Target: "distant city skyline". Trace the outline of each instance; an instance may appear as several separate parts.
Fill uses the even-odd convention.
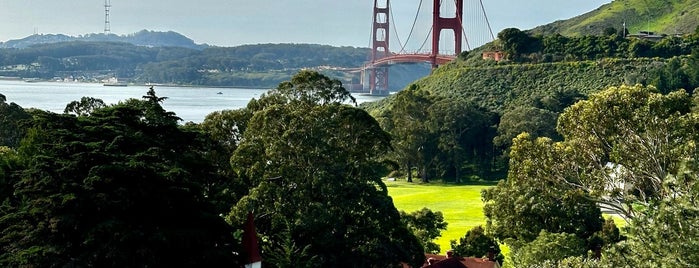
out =
[[[205,0],[191,1],[173,0],[166,2],[147,0],[112,0],[110,11],[110,32],[119,35],[131,34],[141,30],[164,31],[175,31],[193,39],[196,43],[220,46],[235,46],[247,44],[274,43],[309,43],[339,46],[369,47],[370,41],[373,1],[285,0],[270,1],[266,0],[253,1],[231,0],[225,1]],[[55,1],[49,0],[0,0],[0,42],[23,38],[33,34],[64,34],[74,36],[104,32],[104,0],[90,0]],[[524,30],[555,21],[570,18],[593,10],[612,1],[608,0],[571,0],[563,2],[554,0],[515,1],[509,0],[482,0],[494,34],[504,29],[512,27]],[[393,0],[391,6],[398,38],[406,38],[416,14],[420,1]],[[414,35],[424,40],[429,31],[432,1],[424,0]],[[464,0],[466,8],[473,7],[478,1]]]

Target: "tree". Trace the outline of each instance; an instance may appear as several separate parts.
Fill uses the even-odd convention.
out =
[[[248,123],[241,142],[231,158],[231,163],[241,179],[251,181],[248,193],[234,207],[229,216],[231,222],[240,222],[249,210],[255,212],[257,229],[267,248],[287,249],[289,244],[275,235],[288,230],[296,247],[307,250],[309,256],[318,256],[316,265],[320,267],[383,267],[405,262],[415,265],[422,263],[424,256],[419,242],[400,221],[400,215],[394,206],[380,177],[383,170],[379,158],[390,150],[390,137],[366,111],[343,104],[349,93],[316,73],[302,72],[290,82],[283,83],[260,100],[268,104],[259,106]],[[265,102],[268,97],[276,101]],[[272,266],[283,264],[267,263]]]
[[[100,99],[89,97],[82,97],[80,101],[73,101],[66,105],[65,110],[64,108],[64,113],[69,114],[73,114],[79,116],[85,116],[90,114],[94,110],[106,107],[106,104]]]
[[[698,181],[696,173],[697,167],[695,160],[682,162],[677,173],[670,174],[662,187],[668,187],[667,191],[675,192],[674,196],[667,196],[642,209],[630,223],[628,227],[628,239],[620,243],[608,251],[604,260],[612,265],[618,265],[622,264],[637,267],[693,267],[699,265],[699,257],[693,253],[699,245],[699,214],[697,210],[699,193],[696,186]]]
[[[496,115],[472,103],[461,98],[440,98],[434,100],[428,110],[428,117],[426,123],[431,138],[436,140],[436,149],[433,158],[432,165],[437,176],[444,179],[453,178],[456,183],[460,182],[464,173],[472,176],[485,177],[489,175],[493,157],[492,137],[494,130],[492,126],[496,124]]]
[[[607,89],[591,96],[589,100],[580,102],[572,106],[561,115],[557,128],[564,138],[563,149],[569,153],[565,162],[572,165],[565,168],[578,175],[561,178],[561,182],[590,193],[597,202],[629,219],[635,216],[634,206],[649,206],[653,202],[677,194],[663,187],[668,175],[676,173],[683,159],[692,158],[697,152],[695,144],[697,123],[695,117],[690,114],[692,103],[691,97],[682,90],[665,95],[659,94],[653,87],[633,86],[622,86]]]
[[[535,137],[545,137],[556,138],[558,135],[555,130],[555,126],[558,115],[557,113],[547,110],[534,107],[519,106],[505,112],[502,116],[497,130],[498,134],[493,141],[495,145],[503,149],[504,153],[509,151],[505,148],[509,148],[512,144],[512,140],[521,133],[526,132]]]
[[[542,50],[542,40],[534,37],[529,36],[527,33],[520,30],[516,28],[507,28],[498,33],[497,38],[502,42],[503,50],[507,53],[509,58],[516,61],[521,58],[522,54],[538,52]]]
[[[547,188],[567,189],[567,193],[581,193],[587,201],[614,211],[623,216],[629,223],[629,238],[625,241],[609,221],[586,241],[588,249],[606,244],[602,260],[588,265],[612,266],[649,267],[665,266],[669,267],[696,266],[699,261],[692,252],[699,244],[695,234],[697,230],[696,203],[696,181],[697,131],[696,100],[682,90],[660,95],[654,87],[630,86],[612,87],[590,96],[588,100],[579,102],[565,110],[559,119],[558,129],[565,140],[555,143],[540,138],[533,142],[524,135],[515,139],[511,155],[511,163],[508,184],[528,178],[527,184],[519,184],[519,190],[497,187],[484,195],[484,199],[496,201],[486,205],[486,216],[500,221],[493,225],[495,234],[508,234],[515,238],[520,231],[513,233],[501,228],[503,223],[522,223],[508,218],[507,213],[520,213],[533,216],[522,203],[541,195],[542,188],[530,188],[537,177],[547,178]],[[576,253],[554,248],[534,250],[545,241],[561,241],[559,245],[577,242],[563,238],[564,233],[577,234],[578,239],[583,238],[578,231],[563,230],[555,231],[541,228],[562,237],[554,239],[540,236],[527,245],[519,239],[509,243],[513,248],[515,264],[526,266],[545,253],[558,259]],[[566,209],[581,211],[588,210],[578,205],[576,209]],[[538,202],[545,207],[557,205]],[[593,214],[581,213],[578,218]],[[514,224],[510,224],[508,228],[519,228]],[[535,223],[525,222],[524,227]],[[547,224],[552,222],[541,219]],[[518,205],[502,205],[510,203]]]
[[[206,116],[205,120],[200,124],[194,126],[197,130],[202,132],[206,136],[209,143],[206,155],[209,163],[213,164],[219,176],[211,176],[210,179],[203,182],[207,195],[216,205],[221,214],[226,214],[230,211],[231,205],[236,203],[242,197],[247,194],[247,189],[253,186],[250,181],[239,178],[231,166],[230,161],[231,156],[242,142],[243,134],[247,128],[247,125],[253,113],[250,107],[236,110],[227,110],[214,112]]]
[[[424,252],[429,252],[436,253],[441,251],[439,245],[433,242],[436,238],[441,236],[441,231],[446,230],[448,224],[444,220],[443,214],[439,211],[434,212],[427,208],[423,208],[423,209],[409,213],[402,211],[400,213],[402,222],[411,230],[422,244],[424,248]]]
[[[603,221],[600,210],[595,202],[591,200],[589,194],[564,183],[559,183],[563,178],[567,178],[575,174],[567,168],[567,160],[563,148],[548,138],[541,138],[533,139],[526,132],[514,139],[510,154],[510,164],[507,179],[499,182],[497,186],[484,191],[482,195],[484,202],[484,213],[487,219],[487,228],[501,241],[509,238],[526,242],[534,241],[542,229],[552,233],[568,233],[577,235],[582,239],[586,239],[601,229]]]
[[[14,193],[21,202],[0,219],[0,265],[8,267],[29,266],[43,267],[66,266],[126,267],[133,266],[206,266],[219,267],[236,265],[233,230],[218,214],[206,199],[199,181],[216,173],[202,155],[199,133],[183,130],[177,124],[177,118],[162,109],[158,102],[130,100],[120,104],[95,110],[88,116],[79,117],[37,111],[33,125],[18,151],[23,165],[19,182],[15,185]]]
[[[17,104],[13,103],[7,103],[4,95],[0,94],[0,146],[7,146],[13,148],[18,148],[20,141],[25,134],[27,128],[26,125],[31,118],[30,114]]]
[[[610,36],[614,35],[618,33],[617,29],[613,27],[606,27],[603,31],[603,35],[606,36]]]
[[[450,243],[455,255],[465,257],[475,257],[479,258],[485,256],[491,252],[493,253],[496,260],[500,263],[504,261],[504,256],[501,252],[500,246],[494,238],[486,234],[485,229],[481,226],[477,226],[466,232],[464,237],[459,238],[458,245],[456,240],[452,240]]]
[[[550,233],[543,230],[535,240],[530,243],[518,246],[514,249],[511,258],[513,267],[535,267],[542,264],[547,261],[560,261],[570,257],[575,257],[584,256],[587,250],[584,240],[574,234],[560,233]]]
[[[417,85],[411,85],[409,88],[398,93],[392,104],[391,112],[393,129],[389,130],[394,137],[393,144],[398,162],[404,167],[407,173],[407,181],[412,183],[412,171],[413,167],[418,167],[423,177],[423,181],[427,181],[426,167],[427,155],[426,150],[430,148],[428,144],[430,134],[425,123],[428,117],[428,107],[433,103],[428,92],[420,89]]]

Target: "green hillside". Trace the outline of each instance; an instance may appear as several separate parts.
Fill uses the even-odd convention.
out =
[[[699,24],[699,1],[685,0],[616,0],[593,11],[567,20],[558,21],[531,29],[535,34],[550,34],[557,33],[568,36],[597,35],[604,33],[605,29],[612,27],[620,31],[625,21],[630,34],[637,33],[641,31],[651,31],[656,33],[669,35],[693,33]]]
[[[530,106],[558,92],[565,91],[575,91],[585,95],[612,86],[617,86],[623,84],[647,84],[651,78],[649,74],[655,73],[664,67],[666,61],[661,59],[605,59],[596,61],[564,62],[536,64],[508,64],[489,66],[466,66],[464,62],[456,62],[438,69],[431,75],[414,83],[419,87],[430,92],[434,95],[447,98],[456,97],[465,98],[489,110],[502,114],[505,110],[517,106]],[[389,107],[392,96],[379,102],[368,104],[368,110],[377,115]]]

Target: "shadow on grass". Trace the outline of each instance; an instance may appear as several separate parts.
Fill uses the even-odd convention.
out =
[[[412,182],[408,182],[403,179],[397,179],[393,180],[385,179],[383,180],[387,187],[408,187],[412,186],[429,187],[449,187],[472,186],[496,186],[499,181],[471,181],[458,183],[450,182],[444,182],[440,180],[435,180],[425,183],[419,180],[415,180]]]

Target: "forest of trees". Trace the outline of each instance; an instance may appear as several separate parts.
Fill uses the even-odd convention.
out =
[[[237,267],[242,264],[241,229],[247,213],[254,213],[265,264],[270,267],[389,267],[404,262],[420,267],[425,253],[437,249],[432,241],[447,225],[440,212],[427,209],[408,213],[397,211],[381,177],[391,176],[428,183],[436,179],[448,183],[499,181],[482,193],[487,224],[473,229],[450,245],[459,256],[478,256],[492,248],[506,267],[699,267],[698,165],[699,99],[692,93],[699,84],[699,51],[696,47],[678,52],[666,52],[656,43],[652,53],[666,53],[668,57],[647,58],[639,54],[606,54],[579,61],[563,53],[559,62],[535,61],[537,50],[523,52],[517,61],[468,63],[469,59],[449,64],[384,101],[358,108],[340,81],[310,70],[300,71],[242,109],[213,112],[200,124],[181,124],[176,115],[161,108],[165,99],[151,89],[144,97],[110,105],[88,97],[68,104],[63,115],[21,107],[0,98],[0,267],[169,267],[176,266]],[[622,230],[601,211],[617,215],[626,222]],[[586,38],[571,38],[559,44],[571,45]],[[505,260],[499,245],[510,248]]]
[[[264,257],[270,267],[388,267],[402,262],[420,266],[424,259],[422,242],[412,232],[422,227],[413,225],[410,229],[393,204],[381,179],[383,167],[379,157],[390,148],[390,137],[366,111],[343,103],[353,98],[338,81],[312,71],[303,71],[242,109],[212,113],[203,123],[180,125],[176,115],[163,109],[160,104],[167,98],[157,96],[152,88],[141,100],[133,99],[109,106],[96,99],[84,98],[68,104],[64,114],[22,108],[12,103],[0,102],[3,140],[0,156],[0,267],[241,267],[243,259],[240,242],[240,231],[247,212],[254,213]]]

